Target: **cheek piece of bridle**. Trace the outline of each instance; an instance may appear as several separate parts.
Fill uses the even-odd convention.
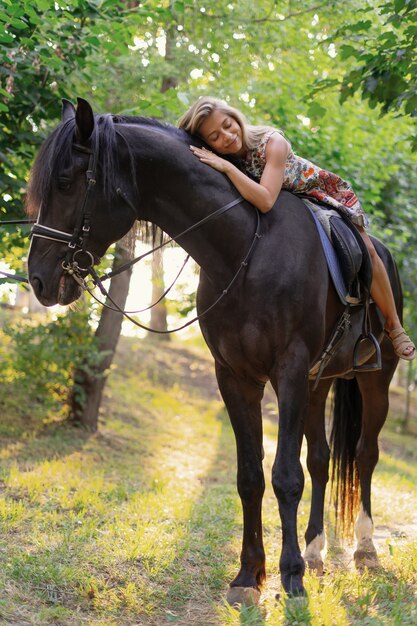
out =
[[[87,186],[80,212],[72,234],[43,225],[39,223],[42,211],[40,211],[38,218],[31,230],[30,237],[37,237],[50,240],[61,243],[66,243],[68,247],[66,257],[62,264],[64,271],[71,275],[82,272],[87,273],[94,265],[96,261],[92,253],[86,249],[88,239],[91,227],[91,197],[93,189],[96,184],[97,160],[98,151],[94,147],[94,136],[92,149],[77,144],[73,144],[73,148],[78,151],[89,154],[89,161],[86,173]],[[86,267],[80,266],[80,258],[83,253],[87,260]]]
[[[89,154],[89,160],[86,176],[87,185],[81,209],[74,230],[72,234],[40,224],[41,212],[31,230],[30,237],[37,237],[61,243],[66,243],[68,247],[66,256],[62,264],[63,271],[70,276],[101,305],[122,314],[134,324],[144,330],[160,334],[172,333],[182,329],[197,321],[215,307],[228,293],[243,269],[247,267],[248,262],[256,243],[261,237],[260,231],[261,227],[260,212],[255,209],[257,220],[256,230],[248,250],[230,282],[221,292],[219,296],[208,308],[188,322],[177,328],[170,330],[158,330],[146,327],[130,316],[130,313],[137,313],[150,309],[163,299],[176,282],[189,257],[187,258],[172,284],[156,302],[140,311],[127,312],[115,303],[103,285],[103,281],[111,278],[125,271],[144,258],[172,242],[177,241],[202,225],[226,212],[243,201],[242,197],[237,198],[216,210],[174,237],[168,239],[158,246],[123,265],[111,272],[99,277],[93,266],[100,261],[87,248],[88,239],[90,234],[92,210],[91,205],[91,196],[96,183],[98,152],[95,132],[92,138],[92,147],[88,148],[74,143],[73,148],[81,152]],[[98,287],[107,301],[103,302],[98,299],[92,291],[86,281],[87,276],[91,276],[94,285]],[[121,189],[117,187],[116,192],[126,203],[131,208],[137,220],[136,209],[128,197]],[[114,306],[108,305],[108,301]]]

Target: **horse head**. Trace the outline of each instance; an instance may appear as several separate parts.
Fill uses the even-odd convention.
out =
[[[74,263],[78,266],[80,275],[85,275],[87,268],[98,262],[110,245],[121,238],[132,226],[136,218],[133,206],[122,190],[129,179],[129,188],[132,188],[132,173],[129,165],[121,160],[116,162],[116,145],[118,140],[111,115],[94,116],[91,106],[86,100],[79,98],[77,108],[67,100],[63,101],[62,122],[43,143],[32,168],[27,198],[27,210],[29,215],[38,218],[32,230],[32,239],[28,260],[29,280],[39,301],[46,306],[57,304],[67,305],[79,298],[83,290],[66,269]]]

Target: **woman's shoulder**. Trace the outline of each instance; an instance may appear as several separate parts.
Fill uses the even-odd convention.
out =
[[[275,157],[281,160],[285,160],[289,155],[292,151],[291,144],[283,135],[280,131],[272,129],[267,138],[266,139],[266,143],[265,152],[267,158]]]

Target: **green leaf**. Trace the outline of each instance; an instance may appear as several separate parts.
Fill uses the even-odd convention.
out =
[[[406,0],[395,0],[394,4],[394,8],[396,13],[400,13],[404,8],[406,4]]]
[[[326,113],[327,111],[328,110],[319,103],[315,101],[314,101],[309,104],[308,111],[307,113],[308,117],[315,119],[323,117]]]
[[[369,20],[361,20],[349,26],[349,30],[352,32],[360,32],[365,30],[369,30],[372,26],[372,22]]]
[[[175,13],[179,13],[183,14],[184,12],[184,2],[180,0],[176,0],[173,4],[173,9]]]
[[[352,57],[359,58],[361,54],[354,46],[346,44],[343,44],[340,48],[340,59],[345,60],[352,56]]]
[[[26,22],[22,20],[13,18],[10,23],[13,28],[15,28],[19,30],[24,30],[28,28],[29,28],[29,24]]]
[[[36,4],[38,8],[42,11],[47,11],[51,9],[51,2],[48,0],[36,0]]]
[[[0,11],[0,21],[1,21],[7,24],[8,23],[10,22],[10,15],[6,14],[4,11]]]
[[[412,97],[408,99],[405,105],[405,112],[410,115],[414,117],[416,116],[417,112],[417,94]]]
[[[15,38],[11,35],[8,33],[4,31],[0,31],[0,44],[1,42],[6,43],[13,43],[15,40]]]

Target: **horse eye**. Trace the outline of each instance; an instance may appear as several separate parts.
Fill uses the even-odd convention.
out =
[[[68,191],[71,187],[71,180],[67,178],[59,178],[58,181],[58,188],[63,191]]]

